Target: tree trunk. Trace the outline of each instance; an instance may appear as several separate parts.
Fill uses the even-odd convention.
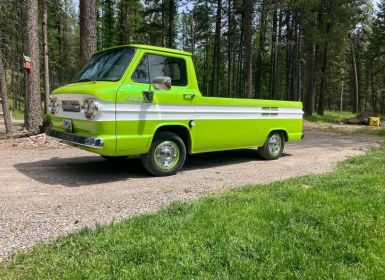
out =
[[[131,23],[128,17],[128,1],[126,0],[122,0],[119,4],[119,31],[118,29],[119,37],[119,43],[122,44],[126,44],[130,43],[130,39],[131,31],[130,25]]]
[[[245,82],[245,97],[251,99],[253,95],[252,94],[252,85],[253,87],[252,78],[252,67],[253,49],[252,40],[253,32],[252,28],[253,10],[253,5],[252,0],[244,0],[244,17],[245,25],[244,23],[245,32],[244,30],[245,42],[245,67],[246,71]]]
[[[174,0],[168,0],[168,47],[171,48],[175,48],[175,33],[176,35],[175,28],[176,8],[176,4]]]
[[[364,112],[367,112],[368,108],[368,101],[370,94],[370,65],[368,60],[370,60],[372,59],[370,55],[366,61],[366,65],[365,82],[365,89],[364,94],[365,92],[364,101]]]
[[[255,97],[260,99],[262,95],[261,90],[262,77],[263,71],[264,53],[264,49],[266,37],[266,26],[265,28],[266,22],[266,4],[264,0],[262,3],[262,8],[260,18],[259,42],[258,51],[257,61],[256,65],[255,88]]]
[[[195,32],[195,28],[194,13],[193,11],[191,15],[190,13],[190,19],[191,25],[190,30],[191,44],[191,48],[192,58],[194,62],[195,60],[195,49],[196,41],[195,36],[196,38]]]
[[[298,32],[296,36],[297,41],[296,42],[296,64],[295,62],[296,67],[295,71],[294,71],[296,75],[295,79],[296,87],[294,87],[295,90],[296,100],[303,101],[304,99],[304,92],[303,94],[304,88],[304,64],[302,60],[302,58],[304,50],[304,43],[302,39],[304,31],[303,30],[303,18],[302,20],[303,15],[303,11],[301,10],[302,11],[297,11],[296,15],[298,30]]]
[[[13,103],[12,101],[13,105],[12,108],[15,112],[17,105],[17,94],[15,80],[15,71],[12,70],[11,75],[11,86],[13,101],[12,99]]]
[[[359,113],[359,88],[358,73],[356,59],[354,46],[352,40],[349,40],[349,41],[351,48],[351,53],[353,76],[354,89],[353,108],[353,113]]]
[[[244,64],[244,57],[243,59],[244,49],[243,47],[244,43],[244,33],[243,35],[244,29],[244,13],[242,13],[241,21],[240,36],[240,41],[238,51],[237,73],[237,81],[236,86],[235,97],[240,97],[241,91],[242,93],[242,87],[245,85],[243,84],[244,78],[243,80],[244,67],[243,62]]]
[[[213,64],[212,85],[212,95],[215,96],[219,96],[219,70],[220,64],[221,38],[221,34],[222,12],[222,0],[217,0],[217,10],[216,19],[215,38],[214,47]]]
[[[343,109],[343,103],[344,87],[344,81],[341,82],[341,86],[340,101],[340,113],[342,113]]]
[[[6,84],[5,71],[3,63],[2,53],[0,48],[0,97],[2,101],[2,105],[4,121],[5,124],[6,134],[9,135],[12,133],[12,120],[8,105],[7,85]]]
[[[30,74],[28,74],[27,79],[26,103],[25,120],[26,129],[30,132],[35,134],[39,132],[39,127],[41,124],[41,107],[40,84],[40,61],[39,50],[38,27],[38,0],[26,0],[27,24],[26,28],[27,34],[27,54],[31,57],[32,63],[32,68]]]
[[[315,63],[316,45],[314,41],[310,42],[309,43],[309,48],[307,62],[308,69],[307,78],[307,86],[306,101],[305,112],[307,116],[311,116],[313,114],[314,110],[314,97],[315,93],[314,89],[315,81],[314,76],[315,78]]]
[[[47,1],[45,0],[43,2],[43,35],[44,55],[44,71],[45,91],[45,111],[48,115],[49,96],[50,92],[50,87],[49,68],[49,64],[48,43],[48,26],[47,5]]]
[[[291,56],[292,66],[291,83],[290,81],[291,86],[290,93],[290,100],[299,100],[299,87],[300,79],[299,81],[300,71],[300,42],[299,17],[299,13],[298,9],[296,9],[293,16],[293,28],[292,26],[293,32],[293,44]]]
[[[103,48],[108,48],[113,46],[114,44],[114,20],[115,22],[114,7],[113,0],[104,0],[102,5],[103,15],[102,20],[102,24]],[[96,16],[96,10],[94,8],[95,14],[95,18]]]
[[[278,13],[277,8],[274,8],[273,15],[273,25],[272,36],[271,51],[270,66],[271,64],[270,81],[270,95],[271,99],[276,99],[277,93],[277,79],[276,81],[277,63],[276,59],[277,57],[277,44],[278,44],[277,40],[278,36],[277,37],[278,17]]]
[[[80,66],[84,67],[97,48],[96,23],[96,9],[95,0],[80,0]]]
[[[227,85],[228,89],[228,97],[232,97],[232,78],[233,80],[232,73],[232,47],[233,41],[232,43],[233,38],[232,23],[232,1],[228,1],[228,12],[227,10],[228,16],[228,36],[227,61],[228,75],[227,79],[228,83]]]
[[[286,70],[285,94],[285,97],[284,95],[285,100],[292,100],[291,97],[291,85],[293,69],[292,67],[293,63],[292,64],[293,44],[293,27],[291,19],[291,14],[288,10],[286,13],[286,17],[285,22],[287,32],[286,33]]]
[[[282,18],[283,16],[282,11],[281,9],[279,13],[278,26],[278,32],[276,41],[276,45],[274,57],[274,80],[273,95],[273,99],[279,99],[280,97],[280,69],[280,51],[281,47],[282,27]]]
[[[321,76],[320,89],[319,102],[318,107],[317,114],[322,116],[324,115],[325,107],[325,90],[326,76],[328,61],[329,54],[328,43],[328,37],[330,30],[330,23],[328,23],[326,29],[326,36],[323,54],[323,60],[321,70]]]

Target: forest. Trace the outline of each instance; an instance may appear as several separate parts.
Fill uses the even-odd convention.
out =
[[[208,96],[286,100],[299,100],[303,102],[306,115],[318,114],[323,115],[325,110],[363,112],[385,114],[385,1],[355,0],[185,0],[87,0],[0,0],[0,89],[2,96],[3,108],[8,108],[13,112],[23,112],[26,128],[32,132],[36,132],[43,119],[50,92],[56,88],[68,83],[95,51],[118,45],[136,43],[181,49],[192,53],[202,94]],[[24,56],[31,58],[33,64],[29,72],[24,69]],[[11,116],[4,111],[4,117],[9,120]]]

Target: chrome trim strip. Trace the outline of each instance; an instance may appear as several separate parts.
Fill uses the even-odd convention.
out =
[[[79,146],[96,149],[103,149],[104,145],[104,141],[102,139],[98,138],[91,137],[62,132],[50,129],[46,132],[47,136],[48,136],[52,137],[75,146]]]

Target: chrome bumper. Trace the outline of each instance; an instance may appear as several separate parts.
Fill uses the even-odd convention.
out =
[[[49,136],[72,145],[86,147],[88,148],[101,149],[104,147],[104,142],[102,139],[98,138],[91,137],[78,135],[57,131],[50,129],[45,133]]]

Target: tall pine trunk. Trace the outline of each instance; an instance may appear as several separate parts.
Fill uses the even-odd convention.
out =
[[[285,22],[287,32],[286,33],[286,65],[285,69],[286,74],[285,79],[286,79],[285,84],[285,100],[291,100],[291,83],[292,79],[291,79],[293,71],[292,68],[292,62],[293,46],[292,48],[293,42],[293,28],[291,18],[291,14],[288,10],[286,13],[286,17]]]
[[[176,4],[174,0],[168,0],[168,43],[168,47],[171,48],[175,48],[175,35],[176,37],[175,27],[176,9]]]
[[[95,0],[80,0],[80,66],[84,67],[87,62],[96,50],[97,49],[96,22],[96,11]]]
[[[259,42],[257,58],[256,66],[255,85],[255,97],[260,99],[262,95],[261,90],[262,76],[264,68],[263,69],[264,59],[264,51],[266,36],[266,0],[262,1],[262,8],[260,18],[259,38]]]
[[[119,4],[119,25],[118,23],[119,28],[118,32],[119,36],[119,43],[122,44],[126,44],[130,43],[131,28],[130,27],[131,23],[128,17],[128,1],[130,0],[122,0]]]
[[[315,86],[315,66],[316,48],[316,44],[314,40],[312,40],[309,44],[308,54],[307,61],[307,68],[308,66],[307,73],[307,90],[306,94],[305,111],[306,115],[309,116],[313,115],[314,111]]]
[[[354,92],[353,101],[353,113],[358,113],[359,111],[359,89],[358,72],[356,58],[354,46],[352,40],[350,39],[349,41],[351,49],[351,59],[353,75]]]
[[[324,46],[322,62],[321,71],[320,91],[319,98],[319,102],[318,107],[317,114],[322,116],[324,115],[325,107],[325,90],[327,66],[328,66],[329,52],[328,37],[330,30],[330,23],[327,23],[326,32],[326,36]]]
[[[9,135],[12,133],[12,120],[8,105],[8,101],[7,88],[6,82],[5,71],[3,63],[3,59],[1,49],[0,50],[0,97],[2,101],[2,105],[4,121],[5,124],[6,134]]]
[[[299,100],[300,98],[300,87],[301,63],[300,59],[301,49],[301,37],[300,26],[299,21],[300,21],[299,17],[300,17],[298,8],[296,9],[293,16],[293,43],[294,45],[292,51],[292,71],[291,82],[290,99],[293,100]]]
[[[232,1],[228,0],[228,7],[227,11],[228,15],[228,33],[227,52],[227,68],[228,74],[227,79],[228,85],[227,83],[228,91],[228,97],[232,97],[232,84],[233,80],[232,71],[232,48],[233,44],[232,40],[233,40],[232,20]]]
[[[49,96],[50,92],[50,85],[49,68],[49,64],[48,43],[48,26],[47,5],[47,0],[43,0],[43,36],[44,56],[44,72],[45,92],[45,111],[48,115]]]
[[[219,96],[220,87],[219,82],[219,71],[220,63],[221,41],[221,34],[222,12],[222,0],[217,0],[216,26],[215,31],[214,51],[213,60],[212,86],[212,91],[211,91],[213,96]]]
[[[38,27],[38,0],[26,0],[27,21],[26,25],[27,39],[27,54],[31,57],[32,63],[32,67],[31,71],[27,76],[27,83],[25,111],[25,122],[26,128],[30,133],[37,134],[39,131],[39,127],[41,124],[41,109],[40,82],[40,59],[39,50]]]
[[[280,97],[280,87],[281,83],[280,78],[281,78],[280,71],[280,65],[281,67],[280,60],[281,41],[282,39],[282,20],[283,14],[281,9],[279,13],[278,24],[278,32],[277,36],[275,52],[274,63],[274,69],[275,67],[274,74],[274,80],[273,95],[273,99],[279,99]]]
[[[252,67],[253,49],[252,40],[253,32],[252,28],[253,10],[253,0],[244,0],[244,19],[245,25],[244,23],[245,32],[244,30],[245,42],[245,71],[246,69],[245,78],[245,98],[252,98],[253,95],[252,90],[253,83],[252,82],[252,74],[253,76]]]
[[[276,78],[277,76],[277,60],[278,36],[277,32],[278,24],[278,12],[277,8],[274,8],[273,15],[273,27],[272,34],[271,51],[270,66],[271,64],[270,79],[270,95],[271,99],[276,99],[277,95],[277,84],[278,82]]]

